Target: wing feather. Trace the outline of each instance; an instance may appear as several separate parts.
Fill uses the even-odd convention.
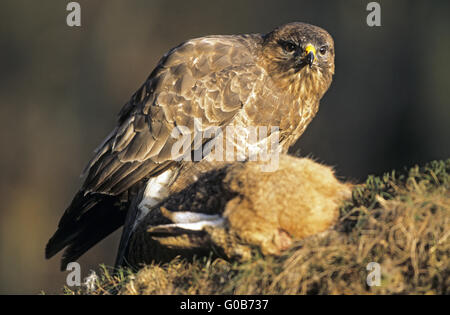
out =
[[[88,174],[84,187],[85,191],[112,194],[111,188],[121,186],[125,190],[135,183],[152,174],[152,169],[163,163],[167,164],[172,159],[170,147],[175,143],[170,134],[175,126],[186,126],[194,134],[194,118],[201,119],[203,130],[211,126],[226,124],[238,112],[251,89],[249,82],[249,67],[254,66],[254,40],[244,36],[212,36],[189,41],[173,49],[164,57],[145,83],[133,96],[120,112],[119,124],[114,134],[107,139],[88,167]],[[245,80],[240,84],[239,76],[245,72]],[[114,193],[121,193],[116,188]],[[140,167],[140,163],[146,166]],[[143,170],[148,171],[147,175]]]
[[[144,84],[121,109],[118,119],[118,125],[95,151],[95,155],[88,164],[86,171],[87,175],[83,186],[63,215],[55,234],[50,240],[46,248],[46,257],[49,258],[65,247],[67,247],[63,260],[63,269],[68,261],[73,261],[96,243],[123,224],[127,208],[123,200],[131,198],[143,185],[143,179],[158,175],[179,162],[173,161],[172,148],[177,140],[170,136],[173,129],[183,125],[187,127],[183,135],[193,137],[197,128],[204,130],[212,126],[226,126],[240,110],[252,88],[256,78],[251,75],[255,62],[256,50],[261,39],[259,35],[215,36],[191,40],[173,49],[166,54]],[[202,126],[197,127],[193,118],[202,119]],[[178,152],[179,157],[190,152]]]

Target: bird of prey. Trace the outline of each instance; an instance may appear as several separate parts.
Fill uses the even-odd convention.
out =
[[[309,24],[294,22],[278,27],[266,34],[222,35],[210,36],[188,40],[167,52],[144,83],[124,106],[119,114],[117,126],[96,150],[93,158],[88,164],[84,183],[61,218],[57,230],[46,245],[46,258],[50,258],[66,247],[61,264],[62,270],[70,262],[74,261],[98,242],[126,223],[119,248],[125,247],[131,232],[139,221],[153,208],[168,196],[169,189],[182,169],[199,162],[181,159],[214,142],[218,137],[197,140],[197,132],[218,128],[225,134],[225,128],[231,126],[245,128],[263,126],[272,131],[262,141],[269,139],[275,134],[279,144],[278,148],[283,154],[299,138],[318,110],[320,100],[331,84],[334,71],[334,43],[332,37],[323,29]],[[193,144],[174,152],[173,148],[180,140],[172,135],[175,129]],[[129,209],[138,209],[130,216]],[[231,142],[238,149],[237,140]]]

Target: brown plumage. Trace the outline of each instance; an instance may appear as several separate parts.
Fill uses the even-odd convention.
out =
[[[177,140],[170,135],[173,130],[185,126],[183,133],[195,134],[196,129],[205,130],[217,126],[225,132],[225,126],[249,127],[254,126],[266,126],[269,131],[267,140],[271,135],[271,127],[279,127],[277,134],[282,153],[298,139],[318,110],[319,102],[331,83],[334,72],[334,45],[331,36],[322,29],[305,23],[290,23],[265,34],[221,36],[210,36],[190,40],[172,49],[164,56],[143,85],[119,113],[118,125],[99,147],[87,167],[85,182],[61,219],[56,232],[46,246],[46,258],[51,257],[67,246],[62,263],[62,269],[69,262],[75,260],[87,250],[127,221],[120,248],[125,248],[135,220],[141,216],[143,207],[149,210],[158,202],[168,196],[161,187],[158,198],[146,198],[144,190],[147,183],[155,186],[151,179],[160,177],[158,185],[170,187],[182,167],[189,167],[190,162],[178,162],[177,158],[189,155],[198,145],[173,154],[172,149]],[[132,209],[140,208],[134,215],[127,211],[134,202]],[[201,125],[197,126],[193,119],[201,119]],[[137,198],[151,201],[143,205]],[[206,145],[208,141],[202,141],[199,146]],[[164,176],[164,183],[159,175]]]
[[[196,182],[173,194],[146,216],[131,237],[129,249],[125,254],[125,260],[128,264],[138,267],[140,263],[161,262],[167,261],[178,255],[189,256],[208,253],[212,248],[220,255],[234,259],[246,259],[250,257],[251,248],[257,247],[266,255],[279,255],[295,241],[327,230],[337,221],[341,201],[351,197],[351,185],[339,182],[331,168],[305,158],[300,159],[286,155],[281,155],[278,169],[273,172],[260,172],[261,162],[234,163],[203,173]],[[207,214],[194,221],[195,214]]]

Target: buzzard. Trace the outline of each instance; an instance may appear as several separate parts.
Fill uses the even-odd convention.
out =
[[[184,159],[199,149],[210,146],[218,137],[197,140],[198,132],[218,128],[226,133],[225,128],[231,126],[245,128],[263,126],[272,131],[261,142],[267,141],[275,135],[278,142],[277,150],[283,153],[298,139],[317,112],[320,100],[330,86],[334,72],[334,45],[332,37],[323,29],[309,24],[295,22],[278,27],[266,34],[252,34],[221,36],[210,36],[188,40],[174,48],[164,55],[143,85],[124,106],[119,114],[117,126],[96,150],[85,171],[85,181],[60,220],[57,230],[46,245],[46,258],[50,258],[65,247],[61,268],[74,261],[98,242],[120,227],[125,224],[119,252],[126,246],[130,234],[140,220],[153,208],[168,196],[171,187],[182,169],[199,162]],[[174,153],[173,148],[181,141],[172,135],[175,129],[193,144]],[[243,142],[233,140],[232,145],[239,151],[238,144]]]

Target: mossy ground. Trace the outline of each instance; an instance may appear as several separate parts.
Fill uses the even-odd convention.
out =
[[[104,267],[94,290],[90,294],[318,294],[450,294],[450,288],[450,175],[450,159],[445,161],[433,161],[424,166],[398,172],[387,173],[380,177],[369,176],[365,183],[354,187],[352,200],[345,203],[341,208],[340,220],[333,230],[302,240],[281,257],[263,257],[256,251],[252,260],[242,263],[232,262],[206,257],[200,257],[190,262],[177,258],[169,263],[161,265],[149,265],[136,272],[128,269],[114,270]],[[366,267],[369,262],[378,262],[381,267],[381,285],[369,287],[366,282],[368,274]],[[65,288],[65,294],[87,294],[85,289],[75,291]]]

